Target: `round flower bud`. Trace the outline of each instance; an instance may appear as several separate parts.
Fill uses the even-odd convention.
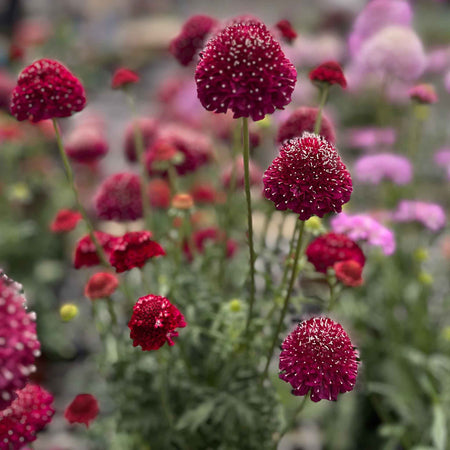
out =
[[[76,317],[78,316],[79,312],[79,311],[78,307],[74,304],[70,303],[65,303],[67,304],[62,305],[59,312],[60,312],[60,316],[63,321],[67,322],[71,321]]]

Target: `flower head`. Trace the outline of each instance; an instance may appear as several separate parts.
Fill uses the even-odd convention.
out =
[[[363,283],[362,274],[363,267],[358,261],[352,260],[347,260],[345,261],[336,262],[333,266],[337,279],[343,283],[344,285],[354,287],[359,286]]]
[[[58,211],[58,212],[50,225],[50,228],[53,233],[58,233],[71,231],[77,226],[78,222],[82,219],[82,215],[78,212],[67,209],[62,209]]]
[[[194,200],[195,204],[214,204],[220,200],[221,194],[215,190],[215,189],[211,184],[205,183],[197,183],[191,188],[190,192]]]
[[[158,124],[156,120],[152,118],[142,117],[131,122],[127,126],[125,132],[125,140],[124,145],[125,155],[128,161],[133,162],[137,162],[137,154],[135,146],[135,128],[136,126],[142,135],[143,139],[144,148],[148,148],[152,144],[156,137],[158,128]]]
[[[353,260],[359,263],[363,268],[365,263],[365,257],[360,247],[352,240],[344,234],[328,233],[318,237],[309,244],[306,250],[306,254],[308,261],[312,263],[317,271],[322,273],[326,273],[328,268],[333,267],[336,262]]]
[[[109,148],[107,140],[101,131],[96,127],[87,125],[83,125],[76,128],[70,133],[65,141],[65,150],[70,159],[81,164],[91,164],[96,162],[106,155]]]
[[[61,320],[65,322],[69,322],[76,318],[77,317],[79,313],[79,309],[76,304],[72,303],[65,303],[60,307],[59,311]]]
[[[440,149],[435,153],[434,157],[434,161],[438,166],[442,167],[446,170],[447,174],[447,179],[450,180],[450,148],[445,148],[445,147]]]
[[[169,184],[166,180],[162,179],[154,179],[149,182],[148,189],[148,195],[151,206],[158,209],[167,209],[170,205],[170,201],[171,193]]]
[[[178,309],[167,298],[150,294],[140,298],[133,307],[133,313],[128,325],[131,331],[129,336],[133,341],[133,347],[140,345],[143,351],[156,350],[163,346],[166,341],[170,346],[174,345],[173,337],[175,337],[179,334],[176,328],[182,328],[186,326],[185,318]]]
[[[35,370],[34,362],[36,357],[40,355],[40,345],[36,333],[35,314],[26,311],[26,300],[21,291],[21,285],[8,278],[0,271],[0,394],[0,410],[6,408],[16,397],[15,391],[24,387],[30,374]]]
[[[338,62],[332,61],[327,62],[323,63],[311,71],[309,75],[310,80],[316,82],[321,83],[325,83],[331,85],[335,84],[339,84],[342,88],[346,88],[347,82],[342,69]]]
[[[326,317],[316,317],[299,323],[295,330],[288,335],[282,344],[282,350],[279,361],[280,379],[291,384],[293,394],[299,396],[310,394],[311,400],[317,402],[323,399],[336,401],[339,393],[351,392],[355,385],[358,368],[358,354],[351,342],[349,337],[341,325]]]
[[[133,71],[129,69],[125,68],[120,68],[115,71],[112,78],[111,85],[111,89],[120,89],[126,87],[131,84],[136,84],[140,79],[139,75]]]
[[[295,137],[300,137],[305,132],[314,132],[315,124],[318,112],[318,108],[308,107],[299,107],[291,113],[287,119],[280,125],[277,136],[277,142],[281,143],[288,139],[291,139]],[[326,115],[322,114],[321,128],[319,134],[325,138],[329,142],[334,145],[336,139],[334,127],[333,125]]]
[[[74,266],[76,270],[82,267],[91,267],[100,264],[100,260],[94,242],[92,242],[90,235],[85,235],[77,242],[75,250],[74,261]],[[94,231],[95,236],[106,255],[110,254],[115,241],[117,238],[107,233],[96,231]]]
[[[21,449],[27,444],[36,440],[36,434],[44,428],[51,420],[55,412],[53,408],[53,396],[43,388],[37,385],[29,383],[22,389],[16,392],[17,397],[9,407],[0,412],[0,444],[2,449],[15,450]]]
[[[179,193],[175,194],[171,202],[171,206],[176,209],[181,210],[187,210],[191,209],[194,205],[194,200],[191,194],[187,193]]]
[[[122,172],[110,176],[103,181],[99,188],[95,197],[95,206],[98,217],[105,220],[126,221],[132,221],[142,217],[142,204],[140,180],[138,175],[130,172]]]
[[[289,20],[284,19],[282,20],[281,20],[275,24],[275,28],[280,32],[283,39],[287,42],[291,44],[295,39],[297,37],[297,33],[293,28]]]
[[[355,166],[355,178],[363,183],[378,184],[384,179],[388,180],[398,185],[404,185],[409,183],[412,178],[413,167],[409,159],[403,156],[389,153],[380,153],[373,155],[365,155],[358,159]]]
[[[93,395],[89,394],[78,394],[70,404],[66,407],[64,414],[65,419],[71,424],[76,423],[85,424],[88,429],[90,423],[96,418],[99,412],[99,407],[97,399]]]
[[[423,83],[425,84],[420,84],[415,86],[409,90],[409,95],[411,99],[419,103],[426,104],[432,104],[437,102],[438,98],[435,89],[433,85]]]
[[[439,205],[434,203],[417,201],[403,200],[399,204],[392,216],[393,220],[397,222],[419,222],[431,231],[438,231],[444,227],[446,222],[446,217],[444,209]]]
[[[330,212],[340,212],[343,204],[349,201],[352,190],[352,183],[350,175],[334,147],[320,136],[305,132],[302,137],[285,141],[281,147],[279,156],[275,158],[265,173],[263,179],[265,197],[275,203],[275,207],[279,210],[289,209],[298,214],[301,220],[308,220],[313,214],[321,217]]]
[[[116,238],[110,257],[110,263],[115,268],[117,273],[124,272],[136,267],[143,267],[148,260],[154,257],[165,255],[165,252],[161,246],[156,242],[151,240],[151,233],[148,231],[126,232],[122,237]]]
[[[86,284],[84,292],[85,296],[91,300],[95,300],[100,298],[104,298],[108,297],[113,294],[119,285],[119,281],[116,276],[110,273],[106,272],[99,272],[92,275]]]
[[[29,120],[36,122],[47,119],[70,116],[74,113],[82,110],[86,103],[86,99],[84,89],[80,81],[65,67],[59,62],[48,59],[41,59],[26,67],[19,76],[17,84],[12,93],[10,109],[18,121]]]
[[[264,24],[254,19],[250,19],[231,25],[223,30],[210,40],[201,54],[201,58],[197,67],[195,75],[198,97],[203,106],[209,111],[224,113],[229,109],[234,113],[234,118],[245,117],[250,117],[255,121],[263,119],[265,115],[273,113],[276,108],[281,109],[291,102],[291,97],[296,81],[297,74],[295,68],[285,55]]]
[[[381,146],[385,146],[394,145],[396,138],[396,133],[394,128],[387,127],[383,128],[367,127],[360,128],[353,128],[348,131],[348,140],[347,145],[356,148],[378,149]]]

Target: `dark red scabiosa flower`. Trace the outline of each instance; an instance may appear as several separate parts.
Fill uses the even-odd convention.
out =
[[[38,432],[42,430],[48,423],[50,423],[55,412],[53,408],[53,396],[43,388],[37,385],[29,383],[23,389],[16,391],[17,397],[11,405],[0,412],[0,448],[7,450],[20,450],[26,445],[36,440]]]
[[[77,163],[86,164],[92,164],[98,161],[107,154],[109,148],[107,140],[101,131],[96,126],[83,125],[74,129],[65,140],[64,148],[69,158]]]
[[[98,189],[95,198],[95,206],[98,217],[105,220],[126,221],[133,221],[142,218],[142,204],[140,180],[138,175],[130,172],[122,172],[110,176],[104,180]]]
[[[303,396],[309,393],[312,401],[317,402],[323,399],[336,401],[338,394],[352,391],[355,385],[359,361],[358,354],[351,342],[349,337],[341,325],[326,317],[317,317],[301,322],[286,338],[283,343],[279,361],[279,367],[280,371],[279,378],[291,384],[293,389],[292,394],[298,396]]]
[[[94,300],[108,297],[113,294],[119,285],[119,281],[116,276],[110,273],[106,272],[100,272],[91,276],[85,286],[84,292],[85,296],[91,300]]]
[[[80,81],[65,67],[59,62],[48,59],[41,59],[26,67],[19,75],[17,84],[12,93],[10,108],[12,114],[18,121],[29,120],[36,122],[47,119],[66,117],[82,110],[86,103],[85,91]]]
[[[213,186],[207,183],[199,183],[194,185],[191,189],[190,193],[192,196],[195,204],[215,204],[217,201],[219,195]]]
[[[156,350],[163,346],[166,341],[170,346],[174,345],[173,338],[179,335],[175,328],[182,328],[186,326],[184,317],[175,305],[171,304],[167,298],[150,294],[140,298],[133,307],[133,313],[128,325],[131,331],[129,336],[133,341],[133,347],[140,346],[143,351]]]
[[[194,250],[201,254],[205,252],[206,246],[211,244],[223,247],[226,236],[224,232],[215,227],[209,227],[198,230],[193,233],[189,242],[185,241],[183,245],[183,251],[188,261],[193,261],[193,255],[192,250]],[[227,239],[225,244],[226,246],[226,257],[231,258],[234,256],[238,248],[236,241],[232,239]]]
[[[74,268],[77,269],[84,267],[91,267],[100,264],[100,260],[96,250],[96,248],[89,235],[86,235],[78,241],[75,249],[74,262]],[[111,253],[114,243],[117,238],[107,233],[95,231],[95,236],[107,257]]]
[[[50,230],[54,233],[61,233],[70,231],[74,229],[82,218],[82,216],[79,212],[68,209],[63,209],[58,212],[50,225]]]
[[[212,30],[216,26],[217,22],[214,18],[206,15],[194,15],[187,20],[183,26],[181,32],[170,43],[169,51],[178,61],[182,65],[186,66],[192,61],[197,51],[201,49],[207,36]]]
[[[170,161],[174,158],[177,153],[177,149],[173,143],[169,140],[165,139],[157,139],[150,147],[147,152],[151,154],[152,164],[158,164],[159,162]]]
[[[275,158],[264,174],[263,180],[265,197],[274,202],[276,209],[281,210],[289,209],[298,214],[300,220],[306,220],[315,215],[321,217],[330,212],[341,212],[343,204],[349,201],[352,190],[352,182],[350,174],[341,160],[335,148],[323,138],[317,135],[305,132],[302,137],[285,141],[281,147],[279,156]]]
[[[336,262],[333,266],[337,279],[347,286],[354,287],[362,285],[363,282],[362,275],[363,266],[358,261],[352,260],[348,260],[344,261]]]
[[[10,102],[11,94],[15,86],[15,81],[7,71],[0,69],[0,109],[2,110],[9,111]]]
[[[136,232],[129,232],[122,236],[116,239],[110,257],[110,263],[115,268],[117,273],[128,271],[136,267],[143,267],[148,260],[154,257],[166,255],[164,249],[156,242],[151,240],[151,233],[148,231],[138,231]]]
[[[135,146],[135,126],[137,126],[141,133],[143,138],[144,148],[148,148],[153,142],[157,135],[158,125],[157,121],[153,118],[141,117],[136,120],[129,123],[126,128],[125,133],[125,138],[124,147],[126,159],[131,162],[137,162],[137,154]]]
[[[111,89],[119,89],[124,88],[132,84],[136,84],[140,79],[139,75],[133,71],[129,69],[125,68],[119,68],[114,72],[111,83]]]
[[[295,39],[297,37],[297,33],[296,32],[293,28],[289,20],[284,19],[276,23],[275,28],[280,31],[281,35],[286,42],[288,43],[292,43]]]
[[[250,186],[256,186],[260,185],[263,175],[263,171],[257,164],[250,160],[249,162]],[[235,178],[234,182],[235,186],[240,188],[244,188],[245,183],[244,174],[244,166],[243,159],[241,156],[236,162],[236,171],[234,176]],[[221,180],[224,187],[228,189],[230,188],[230,184],[232,180],[233,167],[232,163],[226,167],[222,173]]]
[[[306,253],[308,261],[312,263],[318,272],[326,273],[327,269],[334,266],[336,262],[353,260],[358,263],[363,267],[365,263],[365,257],[360,247],[352,240],[344,234],[328,233],[318,237],[307,246]]]
[[[202,105],[209,111],[224,113],[229,109],[233,112],[234,118],[245,117],[250,117],[255,121],[263,119],[266,114],[271,114],[277,109],[283,109],[291,100],[291,96],[296,82],[297,74],[294,66],[286,57],[280,47],[264,24],[255,20],[251,19],[227,27],[210,40],[201,54],[201,58],[197,67],[195,75],[198,97]]]
[[[153,208],[160,209],[165,209],[169,208],[171,199],[171,192],[169,184],[166,180],[162,179],[154,179],[149,182],[148,189],[148,196],[150,204]]]
[[[15,391],[23,388],[26,384],[29,376],[35,369],[34,363],[36,357],[40,355],[40,345],[36,334],[35,313],[26,312],[26,300],[22,292],[22,286],[5,276],[0,269],[0,411],[11,404],[16,397]],[[0,438],[0,447],[3,442]]]
[[[78,394],[70,404],[66,407],[64,414],[65,419],[71,424],[76,423],[85,424],[88,429],[91,422],[96,418],[99,413],[99,407],[97,399],[91,394],[84,393],[82,394]]]
[[[280,125],[277,137],[277,142],[281,143],[286,140],[301,136],[305,131],[310,132],[314,132],[315,124],[318,111],[318,108],[308,107],[299,107],[291,113],[287,119]],[[322,114],[321,128],[319,134],[325,138],[329,142],[334,145],[336,140],[334,127],[326,115]]]
[[[424,104],[432,104],[437,103],[438,99],[434,86],[430,84],[420,84],[413,87],[409,90],[409,97],[419,103]]]
[[[327,62],[323,63],[311,71],[309,75],[310,80],[314,82],[321,83],[330,84],[328,85],[339,84],[343,88],[347,88],[347,82],[341,67],[338,62],[332,61]]]

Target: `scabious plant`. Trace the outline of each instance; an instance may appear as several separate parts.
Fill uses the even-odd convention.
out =
[[[419,222],[431,231],[438,231],[444,227],[446,222],[446,217],[443,208],[438,204],[428,202],[404,200],[401,201],[392,215],[393,220],[397,222]]]
[[[398,185],[403,185],[409,183],[412,178],[412,166],[410,162],[406,157],[399,155],[387,153],[381,153],[374,155],[367,155],[363,156],[356,161],[355,168],[355,177],[359,182],[377,185],[382,181],[387,180]]]

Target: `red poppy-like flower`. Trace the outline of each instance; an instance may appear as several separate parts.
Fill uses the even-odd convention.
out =
[[[108,143],[104,135],[97,127],[88,125],[83,125],[76,128],[70,133],[65,141],[65,150],[70,159],[81,164],[91,164],[98,161],[107,154],[109,148]]]
[[[411,99],[423,104],[432,104],[437,103],[438,99],[435,89],[433,85],[423,83],[425,84],[420,84],[415,86],[409,90],[409,95]]]
[[[256,186],[260,185],[263,175],[263,171],[257,164],[250,160],[249,163],[250,186]],[[234,183],[236,187],[243,188],[245,184],[244,171],[244,167],[243,158],[239,157],[235,163],[236,167],[235,166]],[[229,189],[233,174],[233,165],[231,164],[226,167],[222,173],[221,179],[222,183],[225,188]]]
[[[306,253],[308,261],[312,263],[318,272],[326,273],[327,269],[334,266],[336,262],[352,260],[360,264],[361,268],[363,268],[365,263],[365,257],[360,247],[352,240],[344,234],[328,233],[318,237],[307,246]]]
[[[281,147],[279,156],[275,158],[264,174],[263,180],[265,197],[274,202],[276,209],[281,210],[289,209],[298,214],[301,220],[306,220],[315,215],[321,217],[330,212],[341,212],[343,204],[349,201],[352,190],[352,181],[349,173],[334,147],[320,136],[305,132],[302,137],[285,141]]]
[[[215,189],[212,185],[205,183],[200,184],[196,184],[192,187],[190,192],[194,200],[195,204],[212,204],[216,203],[219,195]]]
[[[169,161],[173,159],[177,153],[177,149],[174,144],[169,141],[171,140],[162,139],[158,139],[149,147],[148,152],[152,154],[152,163],[157,163],[163,161]]]
[[[180,33],[170,43],[169,52],[177,59],[179,63],[185,66],[189,64],[193,59],[197,51],[202,48],[206,37],[217,23],[215,19],[206,15],[194,15],[185,22]]]
[[[227,27],[210,40],[201,54],[201,58],[197,67],[195,75],[198,97],[203,107],[209,111],[224,113],[229,109],[233,112],[234,118],[245,117],[250,117],[255,121],[263,119],[266,114],[271,114],[277,109],[282,109],[291,102],[291,97],[296,81],[297,73],[294,66],[286,57],[280,47],[264,24],[253,19],[247,20]]]
[[[162,209],[166,209],[170,207],[171,193],[169,184],[166,180],[160,179],[154,179],[149,182],[148,189],[148,195],[151,206],[155,208]]]
[[[97,416],[99,412],[99,407],[97,399],[93,395],[84,393],[86,394],[78,394],[70,404],[66,407],[64,414],[65,419],[71,424],[76,423],[85,424],[88,429],[90,424]]]
[[[318,108],[308,107],[299,107],[291,113],[287,119],[280,125],[277,137],[277,142],[281,143],[286,140],[302,136],[305,131],[313,133],[318,112]],[[322,114],[321,128],[319,134],[325,138],[329,142],[334,145],[336,140],[334,127],[331,122],[325,114]]]
[[[62,209],[57,213],[50,226],[51,231],[55,233],[67,232],[73,230],[82,218],[82,216],[79,212],[68,209]]]
[[[43,388],[37,385],[29,383],[23,389],[16,391],[17,397],[11,405],[0,412],[0,448],[7,450],[20,450],[26,445],[36,440],[36,434],[44,428],[49,423],[50,423],[55,412],[53,408],[53,396]]]
[[[275,27],[280,31],[283,38],[286,42],[291,43],[294,41],[297,36],[296,32],[293,28],[289,20],[284,19],[276,23]]]
[[[328,85],[339,84],[343,88],[347,88],[347,82],[342,69],[338,62],[332,61],[327,62],[323,63],[311,71],[309,75],[310,80],[314,82],[325,83],[330,84]]]
[[[126,221],[132,221],[142,217],[142,204],[140,180],[138,175],[130,172],[124,172],[111,175],[105,179],[98,189],[95,198],[95,206],[98,217],[105,220]]]
[[[129,123],[126,128],[125,133],[125,140],[124,145],[125,155],[128,161],[133,162],[137,162],[137,152],[135,146],[135,125],[139,129],[143,139],[144,149],[148,148],[153,142],[157,135],[158,127],[158,123],[154,118],[141,117],[136,120]]]
[[[351,342],[349,337],[341,325],[326,317],[315,317],[300,323],[286,338],[283,343],[279,361],[279,367],[280,371],[279,378],[291,384],[293,389],[292,394],[298,396],[303,396],[309,393],[312,401],[317,402],[323,399],[336,401],[339,393],[351,392],[355,385],[359,361],[357,352]]]
[[[167,298],[150,294],[140,298],[133,307],[133,313],[128,325],[131,331],[129,336],[133,341],[133,347],[140,345],[143,351],[156,350],[163,346],[166,341],[170,346],[174,345],[173,337],[180,335],[176,329],[187,326],[184,317],[178,309]]]
[[[107,272],[100,272],[91,276],[87,283],[86,282],[84,293],[86,297],[92,300],[108,297],[115,292],[119,284],[119,281],[116,276]]]
[[[26,312],[26,300],[22,292],[22,286],[5,276],[0,269],[0,411],[11,404],[16,397],[15,391],[24,387],[28,380],[28,376],[35,370],[34,362],[36,357],[40,355],[40,344],[36,334],[35,313]],[[0,438],[0,446],[2,441]]]
[[[111,83],[111,89],[119,89],[135,83],[139,82],[140,78],[138,74],[131,70],[126,68],[119,68],[114,72]]]
[[[100,264],[100,260],[96,248],[89,235],[86,235],[77,242],[74,258],[74,266],[76,270],[82,267],[91,267]],[[111,253],[114,243],[117,238],[107,233],[95,231],[94,234],[107,257]]]
[[[337,279],[343,283],[344,285],[354,287],[359,286],[363,283],[362,274],[363,267],[358,261],[352,260],[346,260],[344,261],[336,262],[333,266]]]
[[[10,108],[12,114],[17,120],[21,121],[29,119],[34,122],[47,119],[70,116],[74,113],[82,110],[86,103],[85,91],[80,81],[65,67],[59,62],[48,59],[41,59],[26,67],[19,76],[17,84],[12,93]]]
[[[166,255],[164,249],[156,242],[151,240],[151,233],[148,231],[138,231],[136,232],[129,232],[122,236],[116,239],[110,257],[110,263],[115,268],[118,273],[124,272],[136,267],[143,267],[148,260],[154,257]]]

